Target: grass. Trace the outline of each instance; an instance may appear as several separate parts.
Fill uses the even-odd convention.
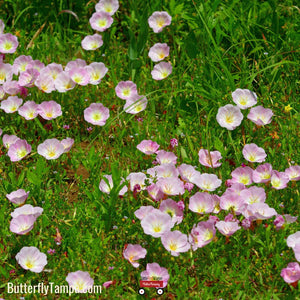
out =
[[[154,289],[147,289],[147,297],[162,299],[299,299],[299,289],[285,283],[280,275],[282,269],[295,260],[293,250],[287,247],[285,239],[299,228],[299,222],[288,225],[276,232],[272,219],[256,225],[252,230],[239,230],[228,241],[219,232],[212,243],[194,252],[181,253],[179,257],[172,257],[163,247],[160,241],[145,234],[133,212],[143,205],[159,205],[152,202],[145,190],[136,196],[131,191],[120,198],[116,189],[109,195],[101,193],[98,187],[103,174],[113,174],[114,178],[127,177],[130,172],[140,172],[151,167],[154,158],[143,155],[136,147],[143,139],[151,139],[160,144],[160,149],[168,150],[170,138],[178,138],[179,144],[174,151],[178,158],[178,165],[185,163],[197,166],[200,173],[208,170],[198,162],[198,151],[202,148],[221,151],[223,158],[221,168],[211,170],[224,182],[219,190],[220,194],[226,190],[225,182],[235,168],[246,162],[241,154],[244,144],[255,143],[264,148],[268,155],[266,161],[279,171],[299,162],[299,129],[298,70],[299,64],[298,38],[299,10],[294,1],[218,1],[120,1],[120,8],[114,17],[114,24],[103,34],[104,46],[91,53],[82,49],[80,43],[84,36],[93,33],[88,21],[94,10],[95,2],[67,1],[53,1],[53,5],[42,7],[38,1],[5,1],[0,13],[6,25],[5,31],[17,35],[20,43],[16,53],[7,55],[5,61],[11,63],[20,55],[29,55],[47,64],[55,62],[65,65],[69,61],[80,57],[88,62],[102,61],[110,70],[99,86],[77,87],[65,94],[54,92],[46,94],[33,87],[27,99],[38,102],[54,100],[62,105],[63,116],[51,121],[39,120],[27,121],[17,114],[0,114],[0,128],[7,134],[15,134],[31,143],[33,150],[29,157],[17,163],[11,163],[2,145],[0,161],[0,223],[0,296],[6,299],[15,299],[16,295],[7,294],[7,282],[34,284],[40,282],[64,285],[67,274],[79,270],[88,271],[97,285],[111,280],[115,283],[98,295],[90,295],[90,299],[141,299],[137,292],[141,273],[148,263],[156,262],[168,269],[170,279],[164,295],[158,298]],[[259,128],[245,118],[241,126],[229,133],[216,122],[217,108],[231,102],[231,92],[237,88],[247,88],[258,94],[258,104],[273,110],[272,124]],[[14,207],[4,195],[22,187],[30,193],[26,203],[43,207],[44,212],[28,235],[21,236],[10,232],[9,225]],[[277,191],[266,185],[267,203],[280,214],[299,215],[299,183],[293,182],[285,189]],[[116,97],[114,88],[120,80],[132,80],[137,84],[139,93],[147,96],[149,102],[146,110],[134,116],[123,112],[124,101]],[[156,42],[165,42],[172,48],[168,59],[173,65],[173,73],[164,81],[154,81],[150,74],[154,64],[147,56],[148,50]],[[23,246],[37,246],[45,254],[50,247],[57,252],[48,256],[47,271],[38,274],[23,270],[14,258]],[[47,138],[59,138],[71,137],[76,140],[71,152],[53,161],[47,161],[36,153],[36,147]],[[94,102],[100,102],[110,109],[110,117],[104,127],[93,126],[91,133],[85,129],[90,126],[83,118],[83,110]],[[138,269],[133,268],[122,256],[123,247],[128,243],[141,245],[149,251]],[[172,17],[172,24],[157,35],[148,28],[147,19],[155,10],[167,10]],[[184,222],[175,228],[187,234],[195,224],[206,219],[187,210],[190,194],[172,198],[186,202]],[[49,294],[46,299],[70,299],[67,295]],[[18,294],[26,299],[43,299],[42,295]],[[56,245],[57,229],[62,237],[61,245]],[[62,10],[71,10],[79,17],[79,21],[71,14]],[[86,296],[73,295],[72,299],[86,299]],[[221,212],[218,216],[222,220],[228,212]],[[64,124],[70,124],[70,130],[63,129]]]

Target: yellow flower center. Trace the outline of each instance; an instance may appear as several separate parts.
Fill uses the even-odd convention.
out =
[[[240,105],[241,105],[245,106],[247,103],[247,98],[243,97],[241,97],[239,101]]]
[[[13,46],[11,42],[7,41],[6,41],[3,46],[3,47],[6,51],[10,50]]]
[[[85,285],[84,282],[80,281],[79,281],[75,283],[75,289],[78,291],[82,291],[83,290]]]
[[[93,119],[96,121],[98,121],[102,119],[102,115],[99,113],[94,113],[93,115]]]
[[[100,28],[105,27],[106,27],[107,23],[107,20],[105,19],[101,19],[98,21],[98,25]]]
[[[34,265],[30,260],[27,260],[26,264],[25,262],[25,266],[29,269],[30,269],[34,267]]]
[[[161,232],[162,229],[160,224],[157,225],[153,227],[153,231],[159,233],[157,232]]]
[[[26,156],[27,152],[26,149],[21,149],[17,151],[17,156],[20,158],[24,158],[22,157]],[[26,230],[28,228],[27,226]]]
[[[228,114],[230,115],[226,115],[225,120],[225,122],[229,124],[233,123],[234,118],[232,114]]]
[[[178,246],[172,241],[169,246],[169,247],[171,251],[176,251],[178,247]]]
[[[205,234],[204,235],[204,241],[205,241],[209,240],[213,238],[213,232],[209,230],[206,230]]]
[[[240,183],[244,183],[242,184],[247,185],[249,182],[249,178],[246,176],[241,176],[240,179]]]

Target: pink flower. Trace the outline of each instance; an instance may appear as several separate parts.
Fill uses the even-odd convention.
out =
[[[27,120],[30,120],[36,118],[38,114],[38,104],[37,104],[33,101],[27,101],[18,109],[18,113]]]
[[[124,110],[126,113],[135,114],[136,114],[146,109],[148,101],[146,97],[142,95],[134,95],[136,96],[132,96],[130,99],[126,100],[126,102],[124,106]]]
[[[152,281],[163,281],[163,287],[166,287],[170,276],[166,268],[162,267],[160,267],[160,265],[156,263],[148,263],[146,266],[146,270],[142,272],[141,273],[141,277],[143,280]]]
[[[133,172],[129,174],[126,179],[129,181],[130,185],[131,192],[132,191],[133,191],[135,186],[138,185],[140,186],[141,190],[145,190],[146,189],[146,185],[145,181],[147,178],[145,174],[141,172]]]
[[[151,185],[147,187],[147,191],[149,195],[154,201],[158,201],[162,199],[163,199],[164,195],[164,194],[157,185],[153,183],[152,185],[151,183]]]
[[[289,179],[288,174],[287,176],[285,172],[279,172],[274,170],[272,171],[271,180],[271,184],[273,188],[277,189],[277,190],[286,188],[289,181]]]
[[[182,164],[177,168],[179,172],[182,179],[183,180],[187,181],[191,183],[191,181],[194,181],[197,177],[201,175],[198,171],[196,171],[194,167],[190,165],[186,164]]]
[[[247,89],[241,89],[237,88],[232,94],[232,97],[234,102],[239,108],[244,109],[248,108],[256,104],[257,102],[257,95],[253,92]]]
[[[232,222],[218,221],[215,226],[219,231],[222,234],[228,237],[229,236],[233,235],[237,230],[241,229],[237,222]]]
[[[295,259],[296,257],[297,261],[300,261],[300,243],[296,244],[294,248],[293,248],[295,256]]]
[[[109,28],[113,22],[113,18],[111,17],[109,13],[101,11],[102,12],[97,12],[93,13],[92,17],[90,18],[89,22],[91,26],[94,30],[102,32]]]
[[[178,177],[179,173],[174,164],[170,163],[169,164],[165,164],[156,166],[147,170],[147,173],[153,178],[161,178],[174,177]]]
[[[96,12],[105,12],[112,16],[117,11],[119,7],[119,3],[118,0],[100,0],[95,6]]]
[[[108,181],[108,185],[107,182],[103,179],[101,180],[99,186],[100,191],[104,192],[102,193],[110,194],[111,190],[112,190],[114,185],[113,184],[112,175],[103,175],[103,177]],[[125,186],[119,191],[119,195],[122,196],[128,191],[128,190],[127,186]],[[122,178],[120,183],[121,185],[124,181],[124,179]]]
[[[270,181],[272,172],[272,165],[268,164],[270,163],[266,163],[262,165],[259,165],[253,172],[252,176],[255,183],[265,183]]]
[[[182,222],[183,218],[183,211],[178,204],[178,203],[171,199],[165,199],[167,200],[163,200],[160,205],[159,210],[170,215],[172,218],[172,222],[175,226],[175,224],[179,224]]]
[[[93,287],[94,281],[91,277],[89,273],[78,270],[79,271],[68,273],[68,274],[66,278],[67,283],[68,281],[69,287],[74,289],[76,293],[86,293],[89,289]]]
[[[21,215],[33,215],[35,218],[36,219],[42,214],[43,210],[43,208],[36,206],[38,207],[33,207],[33,206],[29,204],[26,204],[20,207],[15,209],[11,214],[12,218],[16,218]]]
[[[232,171],[231,173],[232,177],[231,182],[234,183],[241,183],[245,185],[249,185],[252,184],[252,176],[253,170],[249,167],[239,167]]]
[[[217,115],[216,118],[221,127],[227,128],[229,130],[233,130],[240,125],[243,119],[243,115],[241,112],[239,107],[231,105],[232,104],[228,104],[223,107],[219,107]]]
[[[161,236],[161,239],[162,243],[166,250],[171,252],[171,255],[175,256],[179,256],[180,253],[187,252],[191,247],[191,245],[189,244],[187,235],[180,232],[181,231],[176,230],[171,232],[172,231],[167,232]]]
[[[171,218],[169,214],[162,212],[161,211],[157,209],[153,209],[150,215],[146,215],[141,221],[141,225],[144,231],[144,233],[150,235],[154,237],[160,237],[165,233],[171,230],[171,229],[174,225]]]
[[[17,37],[9,33],[5,33],[7,34],[0,34],[0,53],[14,53],[19,45]]]
[[[285,170],[285,174],[288,175],[290,181],[296,181],[300,180],[300,167],[299,165],[295,165],[290,167]]]
[[[160,146],[155,142],[151,140],[144,140],[139,144],[137,145],[137,149],[144,153],[148,155],[154,154],[158,149]]]
[[[261,203],[265,202],[266,198],[266,194],[264,188],[260,187],[252,186],[251,188],[245,189],[241,191],[240,195],[244,200],[247,204],[251,204],[260,202]]]
[[[271,218],[277,215],[277,213],[275,209],[268,206],[268,204],[264,203],[254,203],[249,205],[248,205],[247,209],[250,215],[251,216],[256,219],[259,220],[263,220]]]
[[[298,263],[297,262],[293,262],[288,264],[287,268],[282,269],[280,274],[283,278],[286,283],[291,283],[296,282],[300,280],[300,267]]]
[[[94,85],[98,85],[101,81],[101,80],[105,75],[107,73],[108,69],[102,62],[94,62],[89,65],[85,67],[90,76],[90,80],[89,83]]]
[[[16,96],[11,96],[4,100],[2,101],[0,107],[3,110],[7,113],[12,113],[16,112],[21,105],[22,105],[23,100],[20,98]]]
[[[289,235],[286,241],[287,242],[287,246],[291,248],[293,248],[298,244],[300,244],[300,231],[297,231],[296,233]]]
[[[19,138],[18,137],[14,135],[10,135],[4,134],[2,139],[3,143],[3,146],[8,149],[9,149],[10,146],[17,141],[21,139]]]
[[[27,68],[26,71],[25,71],[20,74],[18,82],[20,86],[33,87],[34,85],[35,80],[39,77],[40,73],[39,71],[33,68]]]
[[[205,221],[199,222],[197,226],[195,225],[194,225],[190,235],[189,236],[189,241],[192,246],[192,248],[194,251],[199,248],[201,248],[210,243],[213,239],[215,235],[216,231],[213,221],[209,220],[210,221]]]
[[[69,152],[72,147],[74,143],[74,139],[70,138],[66,138],[66,139],[61,140],[61,144],[64,146],[64,153]]]
[[[118,83],[118,84],[115,88],[116,95],[120,98],[126,100],[134,98],[137,94],[138,95],[137,91],[137,87],[136,84],[131,81],[122,81]]]
[[[30,192],[27,192],[23,189],[19,189],[15,191],[14,191],[9,194],[6,194],[6,198],[7,197],[10,202],[11,200],[11,202],[19,205],[24,203],[28,197],[29,193]]]
[[[148,55],[151,59],[153,62],[157,62],[162,60],[166,57],[169,56],[169,50],[170,50],[169,46],[165,43],[157,43],[151,47],[149,51]]]
[[[84,38],[81,42],[81,45],[84,50],[95,50],[101,47],[103,44],[102,36],[98,34],[93,34],[95,35],[89,35]]]
[[[148,215],[154,210],[156,209],[152,206],[142,206],[134,212],[135,216],[140,220],[141,220]]]
[[[161,62],[157,64],[156,64],[151,72],[152,78],[155,80],[162,80],[169,76],[172,72],[172,67],[171,63],[167,62]]]
[[[33,60],[31,56],[28,56],[22,55],[20,56],[19,56],[14,60],[13,67],[14,74],[17,75],[20,73],[25,71],[28,64],[32,62]]]
[[[63,72],[59,73],[54,81],[54,83],[56,90],[62,93],[63,93],[70,90],[74,88],[76,84],[75,83],[71,78],[69,74],[66,72]]]
[[[46,93],[50,93],[56,89],[55,86],[54,80],[50,75],[43,72],[44,73],[40,73],[40,74],[37,78],[34,83],[36,87],[37,87],[42,91]]]
[[[214,191],[219,187],[220,187],[222,183],[222,179],[221,181],[215,174],[213,174],[204,173],[200,175],[194,178],[193,177],[192,183],[196,184],[199,188],[205,191]]]
[[[0,19],[0,35],[3,34],[5,26],[4,22]]]
[[[123,251],[123,254],[124,258],[128,260],[132,265],[132,266],[136,268],[139,267],[139,263],[136,261],[138,260],[145,257],[147,253],[147,250],[138,244],[132,245],[134,244],[128,244],[127,248]]]
[[[285,222],[285,221],[282,215],[277,215],[273,223],[275,226],[277,230],[281,229],[283,226]]]
[[[256,124],[256,125],[261,126],[271,123],[271,119],[273,115],[273,113],[271,109],[265,109],[265,108],[261,106],[252,107],[247,117],[249,119]]]
[[[55,80],[60,73],[63,72],[63,68],[61,64],[53,63],[51,63],[48,65],[40,71],[40,76],[43,75],[44,75],[51,78],[49,79],[51,79]]]
[[[38,105],[38,114],[43,118],[47,120],[51,120],[58,117],[62,115],[61,105],[56,102],[52,100],[50,101],[45,101]]]
[[[156,152],[157,154],[156,159],[159,164],[166,164],[170,163],[175,164],[177,163],[177,157],[173,152],[169,152],[162,150],[160,150]]]
[[[88,84],[90,80],[90,75],[88,71],[87,71],[85,67],[81,67],[79,68],[73,68],[68,71],[69,75],[74,82],[79,85],[84,86]]]
[[[107,288],[115,283],[113,282],[115,281],[107,281],[103,283],[103,287],[106,288]]]
[[[103,126],[105,125],[106,121],[109,117],[109,109],[105,107],[104,106],[102,103],[92,103],[89,107],[84,110],[84,119],[88,122],[94,125]]]
[[[260,162],[258,163],[264,162],[267,155],[266,154],[263,148],[257,146],[256,144],[252,143],[250,144],[246,144],[244,147],[242,152],[244,157],[247,161],[254,162]]]
[[[184,186],[183,182],[179,179],[174,177],[169,177],[165,178],[159,178],[156,184],[161,190],[164,194],[169,196],[180,195],[184,194]]]
[[[239,195],[235,194],[231,192],[226,191],[220,198],[220,208],[227,211],[232,210],[237,214],[239,214],[243,212],[246,206],[246,203],[244,199]]]
[[[210,167],[212,168],[216,168],[220,166],[221,166],[222,163],[218,162],[218,160],[222,159],[221,153],[218,151],[212,151],[208,152],[208,150],[204,149],[200,149],[200,150],[198,153],[199,158],[199,162],[204,166]]]
[[[189,209],[194,212],[201,214],[210,213],[214,210],[214,202],[211,195],[207,193],[203,192],[197,192],[196,194],[191,197],[190,196],[189,205]]]
[[[17,81],[13,80],[11,81],[5,82],[3,85],[3,89],[5,93],[11,95],[15,95],[21,92],[22,88],[18,83]]]
[[[165,27],[171,24],[172,18],[167,12],[163,11],[155,11],[148,19],[148,23],[150,28],[152,28],[155,33],[158,33],[162,31],[164,27]]]
[[[43,142],[44,143],[39,144],[37,148],[37,152],[48,160],[56,159],[64,153],[64,147],[62,143],[58,140],[54,138],[52,139],[48,139]]]
[[[17,253],[16,258],[17,262],[20,264],[23,269],[32,271],[33,272],[38,273],[42,272],[42,271],[47,263],[47,258],[46,254],[43,253],[38,250],[38,248],[31,246],[33,247],[24,247]]]
[[[21,160],[31,152],[31,147],[27,142],[26,140],[22,140],[20,139],[18,140],[12,144],[10,146],[7,154],[12,162],[20,161]]]
[[[32,230],[36,219],[37,218],[33,215],[26,215],[22,214],[12,219],[10,223],[10,231],[17,234],[22,235],[26,234],[27,233]]]
[[[0,84],[2,84],[7,81],[11,81],[13,76],[13,69],[11,65],[0,62]]]

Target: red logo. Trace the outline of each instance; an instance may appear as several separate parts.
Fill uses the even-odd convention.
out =
[[[163,281],[154,281],[140,280],[140,287],[144,287],[151,288],[151,287],[156,288],[162,288],[163,286]]]

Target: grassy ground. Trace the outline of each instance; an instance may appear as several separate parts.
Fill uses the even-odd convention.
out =
[[[88,21],[94,10],[95,1],[71,1],[54,1],[47,7],[36,1],[5,1],[0,8],[0,18],[7,24],[4,31],[17,35],[20,43],[16,53],[6,56],[6,62],[11,62],[20,55],[29,55],[47,64],[54,62],[63,64],[80,57],[88,62],[103,61],[110,71],[98,86],[77,87],[65,94],[54,92],[46,94],[33,87],[27,99],[38,102],[54,100],[62,105],[63,116],[52,121],[41,121],[43,126],[51,123],[52,128],[42,129],[37,121],[27,121],[17,114],[0,113],[0,128],[7,134],[14,134],[32,143],[33,150],[29,157],[17,163],[11,163],[3,146],[0,161],[0,223],[0,296],[6,299],[15,299],[16,295],[8,295],[6,291],[7,282],[34,284],[38,282],[64,284],[67,273],[79,270],[88,271],[97,285],[113,279],[114,285],[102,290],[102,295],[89,295],[90,299],[143,299],[137,294],[140,275],[148,263],[156,262],[168,269],[170,279],[164,295],[158,298],[153,288],[146,291],[148,299],[299,299],[299,289],[286,284],[280,275],[282,269],[295,260],[293,251],[285,245],[287,236],[299,230],[299,221],[276,231],[271,218],[251,230],[240,230],[230,238],[229,242],[219,233],[214,241],[203,248],[173,257],[165,250],[159,240],[145,234],[133,212],[143,205],[153,205],[146,191],[139,193],[136,198],[131,191],[122,198],[101,193],[98,187],[103,174],[126,178],[129,173],[142,171],[152,167],[153,157],[144,156],[136,147],[143,139],[152,139],[161,145],[160,149],[168,150],[170,138],[178,138],[179,145],[174,150],[178,158],[178,165],[185,163],[197,166],[200,172],[208,171],[198,162],[198,151],[202,148],[221,151],[223,166],[208,172],[214,172],[224,182],[218,190],[221,194],[226,190],[225,182],[235,168],[246,162],[242,154],[243,144],[254,143],[264,148],[268,156],[266,161],[279,171],[299,162],[299,100],[298,96],[299,42],[299,9],[294,1],[212,1],[130,1],[121,1],[112,26],[103,35],[104,45],[98,50],[91,53],[82,49],[80,43],[84,36],[93,33]],[[259,128],[245,118],[242,125],[229,134],[227,129],[220,127],[216,120],[218,108],[232,102],[231,93],[237,88],[250,89],[258,95],[258,104],[273,110],[272,124]],[[19,188],[23,188],[31,193],[26,203],[43,207],[44,212],[28,235],[20,236],[9,231],[10,214],[14,208],[4,195]],[[299,183],[293,182],[285,189],[277,191],[266,185],[267,203],[280,214],[299,215]],[[123,112],[124,101],[116,97],[114,88],[120,80],[132,80],[137,84],[139,93],[147,96],[149,102],[146,110],[134,116]],[[37,274],[21,269],[14,257],[23,246],[36,246],[45,254],[50,247],[57,252],[48,256],[47,272]],[[166,80],[154,81],[150,74],[154,64],[147,56],[149,48],[156,42],[166,42],[171,48],[169,59],[173,66],[173,73]],[[71,137],[76,140],[71,152],[53,161],[47,161],[36,153],[36,146],[46,138],[59,138]],[[110,109],[110,118],[104,127],[93,126],[91,133],[85,129],[90,126],[83,118],[83,110],[94,102],[100,102]],[[138,269],[133,268],[122,256],[123,247],[128,243],[144,245],[148,252]],[[167,10],[172,17],[172,24],[157,35],[148,28],[147,19],[156,10]],[[196,216],[186,209],[184,222],[176,227],[184,233],[189,233],[194,224],[208,218]],[[27,299],[69,299],[67,295],[23,295]],[[56,245],[57,227],[62,237],[61,245]],[[187,205],[190,194],[185,194],[182,198]],[[88,297],[75,295],[72,299],[85,299]],[[222,211],[218,216],[222,220],[227,213]],[[70,125],[69,131],[62,127],[66,124]],[[76,12],[78,19],[67,10]]]

